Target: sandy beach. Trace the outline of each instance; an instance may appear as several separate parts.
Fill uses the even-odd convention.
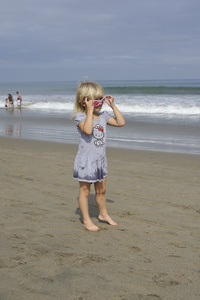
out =
[[[200,300],[200,215],[199,198],[200,176],[200,155],[176,154],[107,148],[108,166],[107,197],[108,211],[112,218],[120,224],[116,228],[97,220],[98,213],[93,190],[89,198],[90,214],[94,223],[100,227],[99,233],[90,233],[82,227],[80,211],[78,207],[78,182],[72,179],[73,164],[77,149],[76,145],[53,143],[0,137],[0,180],[1,184],[0,195],[0,300],[81,299],[167,300]]]

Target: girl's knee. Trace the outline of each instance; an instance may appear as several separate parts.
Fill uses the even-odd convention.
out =
[[[80,183],[80,194],[84,194],[84,196],[89,196],[90,192],[90,184],[86,184]]]
[[[95,191],[97,195],[101,194],[105,194],[106,192],[106,178],[104,178],[104,181],[100,182],[96,182],[95,185]]]
[[[104,186],[96,188],[95,189],[96,195],[101,195],[106,193],[106,187]]]

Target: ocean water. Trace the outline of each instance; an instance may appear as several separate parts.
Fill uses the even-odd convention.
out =
[[[126,126],[122,128],[108,128],[107,146],[112,147],[116,147],[133,149],[185,153],[200,154],[200,80],[168,80],[134,81],[128,80],[126,81],[98,81],[104,88],[105,94],[111,94],[114,96],[116,105],[124,115],[126,122]],[[78,82],[34,82],[30,83],[0,83],[0,136],[5,136],[68,143],[78,144],[78,137],[74,123],[71,117],[73,113],[76,91]],[[10,92],[16,100],[16,91],[20,92],[23,98],[22,107],[20,110],[16,108],[10,109],[5,109],[5,99]],[[112,113],[111,109],[105,104],[101,110],[106,110]]]

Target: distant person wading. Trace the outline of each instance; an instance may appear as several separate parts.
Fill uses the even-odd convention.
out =
[[[22,97],[21,95],[18,91],[16,92],[17,96],[17,106],[18,108],[21,107]]]
[[[10,94],[8,94],[8,96],[5,100],[5,107],[14,107],[14,100],[12,95]]]

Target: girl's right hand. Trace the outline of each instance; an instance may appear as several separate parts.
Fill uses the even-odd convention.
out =
[[[86,97],[85,99],[85,103],[87,110],[88,111],[92,111],[93,113],[94,109],[94,104],[93,100],[88,100]]]

